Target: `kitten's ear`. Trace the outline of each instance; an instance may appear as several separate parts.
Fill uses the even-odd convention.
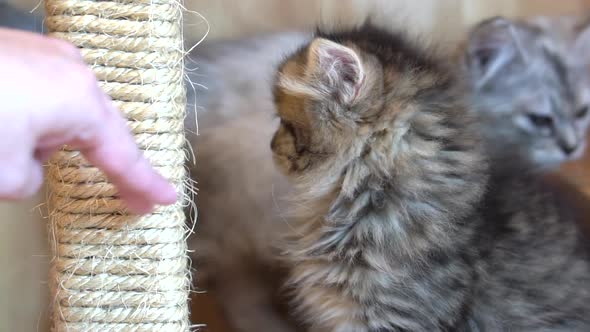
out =
[[[590,19],[588,19],[578,28],[574,46],[575,53],[577,57],[581,57],[581,62],[586,64],[590,63]]]
[[[307,77],[313,80],[318,80],[321,85],[321,89],[332,95],[335,94],[339,101],[344,104],[350,104],[354,102],[359,93],[364,77],[363,67],[360,59],[354,50],[339,44],[323,38],[316,38],[311,43],[308,50],[308,59],[305,71]]]
[[[501,68],[512,61],[516,57],[526,58],[520,42],[519,31],[510,20],[500,17],[496,17],[482,22],[473,28],[469,36],[465,57],[465,64],[472,77],[475,81],[477,86],[482,86],[495,76]]]

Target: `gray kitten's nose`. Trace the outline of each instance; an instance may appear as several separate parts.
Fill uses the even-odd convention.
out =
[[[577,136],[576,131],[573,125],[563,124],[557,127],[556,130],[557,140],[558,144],[567,156],[571,154],[578,148],[580,141]]]
[[[575,143],[572,144],[572,142],[568,143],[569,142],[562,142],[560,145],[561,149],[565,152],[566,155],[570,155],[571,154],[577,149],[578,145]]]

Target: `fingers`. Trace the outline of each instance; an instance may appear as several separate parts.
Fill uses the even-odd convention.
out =
[[[39,148],[34,152],[33,156],[39,163],[43,164],[48,161],[52,154],[56,152],[58,149],[58,147],[49,147],[47,148]]]
[[[131,212],[142,213],[149,212],[155,204],[172,204],[176,199],[175,189],[153,169],[136,145],[121,115],[97,84],[96,77],[84,62],[78,49],[66,42],[34,34],[0,29],[0,43],[3,47],[0,57],[0,70],[8,79],[0,79],[0,89],[6,97],[0,110],[0,154],[5,165],[0,165],[0,197],[23,197],[38,189],[40,181],[41,160],[47,159],[47,153],[63,145],[70,145],[79,149],[90,161],[104,172],[112,183],[118,188],[122,199],[126,201]],[[7,141],[19,142],[16,146]],[[15,155],[8,159],[7,154]]]
[[[6,48],[2,51],[11,53],[12,51],[22,56],[24,52],[31,52],[40,51],[44,52],[46,56],[50,53],[57,53],[62,57],[71,59],[71,60],[83,62],[82,55],[77,47],[66,41],[39,34],[21,30],[0,27],[0,42],[4,45],[9,45],[12,43],[19,44],[19,47],[15,48]]]
[[[86,66],[74,64],[64,76],[68,78],[56,93],[68,95],[62,98],[66,104],[52,112],[46,111],[38,113],[31,122],[33,130],[37,134],[36,157],[40,159],[46,158],[46,151],[66,144],[80,150],[88,160],[105,173],[110,181],[116,186],[122,199],[126,202],[128,208],[131,212],[141,214],[150,212],[155,205],[167,205],[176,202],[176,193],[174,188],[161,176],[155,171],[139,150],[123,118],[112,102],[97,85],[95,78]]]
[[[16,164],[5,164],[5,166],[0,168],[0,199],[9,200],[19,200],[31,197],[40,189],[43,182],[43,169],[41,163],[32,160],[24,167],[14,167]]]
[[[102,170],[113,184],[118,188],[121,198],[125,200],[130,210],[136,213],[145,213],[150,212],[155,204],[167,205],[175,202],[177,198],[176,190],[160,175],[155,171],[137,147],[132,136],[129,131],[124,120],[109,100],[105,99],[104,103],[106,110],[104,121],[94,135],[89,137],[90,141],[84,142],[81,151],[87,159]]]
[[[103,171],[111,182],[117,187],[120,196],[126,203],[129,210],[134,213],[142,214],[151,212],[155,205],[166,205],[174,203],[177,198],[175,189],[160,175],[156,172],[137,146],[124,119],[106,95],[97,86],[91,96],[97,102],[91,103],[82,111],[76,109],[70,112],[62,114],[62,118],[47,123],[60,122],[60,130],[55,130],[56,123],[45,129],[52,134],[40,140],[38,144],[43,149],[38,149],[37,156],[40,160],[46,156],[47,151],[64,144],[77,148],[94,165]]]
[[[10,124],[0,128],[0,154],[2,162],[0,164],[0,199],[6,199],[10,200],[23,199],[31,196],[40,188],[42,181],[42,171],[41,164],[32,158],[32,148],[34,141],[27,129],[27,122],[26,117],[21,114],[12,114],[0,111],[0,124]]]
[[[64,40],[59,39],[50,37],[48,37],[50,43],[53,43],[54,47],[55,47],[66,57],[70,58],[75,61],[79,61],[79,62],[83,63],[83,57],[80,51],[77,47],[70,43]]]

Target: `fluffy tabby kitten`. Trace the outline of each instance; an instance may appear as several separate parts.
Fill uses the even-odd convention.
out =
[[[502,18],[494,18],[481,23],[472,30],[468,38],[463,62],[470,82],[473,104],[483,123],[483,130],[489,147],[495,155],[504,156],[508,150],[529,160],[533,166],[546,169],[555,167],[566,161],[577,159],[583,155],[586,147],[586,135],[590,120],[590,54],[584,51],[590,43],[590,25],[566,26],[565,22],[575,22],[575,17],[560,22],[544,18],[531,19],[531,22],[513,21]]]
[[[525,172],[496,173],[494,164],[489,168],[461,87],[448,66],[399,35],[387,33],[367,26],[359,30],[333,34],[322,33],[280,66],[273,94],[281,124],[271,142],[275,163],[296,187],[291,234],[282,242],[295,304],[312,331],[588,331],[590,327],[590,268],[585,244],[567,210],[561,208],[556,198]],[[519,160],[511,160],[514,168]]]

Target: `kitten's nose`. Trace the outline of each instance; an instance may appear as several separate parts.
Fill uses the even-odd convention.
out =
[[[576,150],[578,146],[577,143],[573,142],[561,142],[560,146],[563,151],[564,151],[566,155],[570,155],[571,154]]]
[[[566,155],[570,155],[578,148],[580,140],[578,138],[574,126],[568,125],[563,125],[558,128],[557,133],[557,141],[560,147]]]

